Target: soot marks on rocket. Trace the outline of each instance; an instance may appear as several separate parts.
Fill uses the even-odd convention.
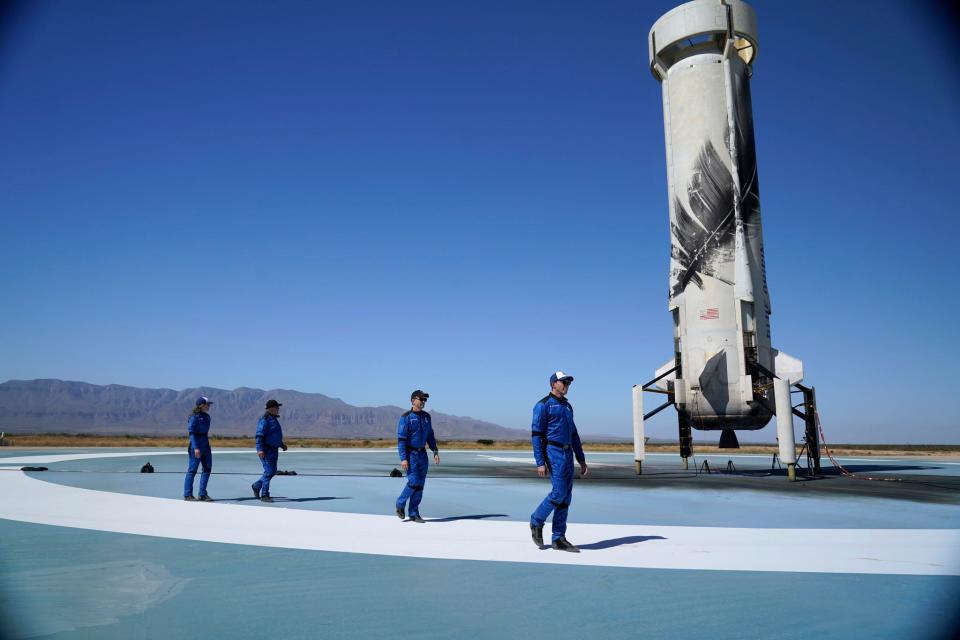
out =
[[[675,200],[675,222],[671,225],[675,243],[672,248],[672,254],[679,264],[679,272],[671,274],[671,296],[677,296],[691,282],[702,288],[701,273],[730,283],[732,274],[724,273],[726,264],[732,261],[734,212],[733,199],[733,181],[730,172],[709,140],[700,150],[687,190],[690,210],[686,209],[679,199]]]

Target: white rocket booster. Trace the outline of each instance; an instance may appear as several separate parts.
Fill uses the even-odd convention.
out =
[[[657,375],[677,368],[658,383],[661,389],[669,392],[679,414],[682,440],[684,424],[703,430],[759,429],[766,425],[776,410],[772,373],[792,383],[802,380],[802,362],[771,348],[769,317],[771,310],[765,271],[750,88],[751,68],[759,50],[754,9],[740,0],[695,0],[674,8],[654,23],[648,38],[651,71],[662,87],[669,202],[671,249],[668,304],[674,324],[674,357],[658,370]],[[637,447],[638,463],[643,457],[642,444]],[[793,462],[791,425],[789,462]],[[641,400],[640,431],[643,421]]]

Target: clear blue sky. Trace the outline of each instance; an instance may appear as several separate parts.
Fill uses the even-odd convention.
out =
[[[666,308],[669,238],[660,87],[647,70],[647,29],[675,2],[257,2],[27,2],[3,31],[0,70],[0,296],[0,380],[45,377],[156,387],[281,387],[328,394],[358,405],[404,404],[413,387],[430,391],[432,409],[523,428],[557,367],[577,376],[571,394],[582,433],[630,435],[631,385],[645,381],[672,354],[671,323]],[[960,90],[955,33],[931,4],[890,2],[756,2],[761,43],[752,83],[774,345],[806,361],[807,382],[816,386],[828,441],[960,442],[956,396],[958,297],[956,278]],[[665,411],[648,426],[652,437],[676,437],[675,414]],[[772,440],[773,426],[740,439]]]

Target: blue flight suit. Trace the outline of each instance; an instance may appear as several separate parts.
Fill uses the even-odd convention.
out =
[[[397,431],[399,456],[401,460],[407,460],[409,464],[407,476],[407,483],[396,502],[396,509],[404,509],[409,499],[409,509],[408,514],[411,518],[419,515],[419,509],[429,465],[426,447],[428,446],[434,454],[439,453],[432,427],[430,414],[425,411],[416,412],[411,410],[403,414],[399,419]]]
[[[564,536],[569,507],[572,497],[574,458],[582,465],[585,461],[582,445],[573,417],[573,406],[565,399],[549,394],[534,406],[532,424],[532,444],[537,466],[546,466],[550,474],[553,489],[531,515],[531,525],[542,527],[550,513],[554,512],[552,523],[552,542]]]
[[[199,496],[206,496],[208,481],[212,471],[212,452],[208,438],[211,420],[210,415],[205,412],[198,412],[191,415],[188,421],[188,431],[190,438],[188,449],[188,469],[185,476],[183,496],[192,496],[195,476],[199,466],[203,468],[201,475],[199,489]],[[194,456],[194,449],[199,449],[202,455],[199,459]]]
[[[263,468],[263,475],[253,485],[259,492],[261,497],[269,496],[270,479],[276,475],[279,450],[284,444],[281,424],[276,416],[266,413],[259,421],[256,433],[256,448],[258,453],[262,451],[265,455],[261,460]]]

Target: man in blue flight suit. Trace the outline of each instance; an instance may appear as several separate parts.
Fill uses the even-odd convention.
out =
[[[405,508],[409,499],[409,515],[411,521],[419,523],[426,522],[420,517],[419,507],[428,470],[427,445],[432,450],[435,464],[440,464],[440,459],[436,442],[432,427],[430,414],[422,409],[430,395],[418,389],[411,394],[411,409],[401,416],[398,423],[398,451],[403,471],[407,472],[407,483],[396,502],[396,514],[402,521],[405,517]]]
[[[282,429],[278,418],[281,405],[278,401],[271,399],[266,402],[265,413],[259,421],[256,433],[256,448],[263,467],[263,474],[261,478],[251,485],[255,497],[259,497],[262,502],[273,502],[269,491],[271,478],[276,474],[279,449],[286,451],[287,447],[283,441]]]
[[[193,495],[193,486],[198,467],[202,465],[203,470],[201,476],[199,487],[199,501],[214,501],[207,493],[207,486],[212,470],[212,452],[208,437],[211,421],[209,411],[212,402],[206,397],[201,397],[196,400],[195,407],[188,419],[188,432],[190,439],[188,450],[188,469],[185,476],[183,494],[184,500],[191,501],[197,500]]]
[[[552,510],[552,549],[579,553],[578,548],[569,542],[565,536],[568,509],[571,502],[574,470],[573,461],[575,456],[580,466],[581,476],[587,476],[588,470],[582,446],[574,420],[572,407],[566,398],[573,377],[558,370],[550,376],[551,392],[536,404],[533,411],[532,428],[532,442],[538,475],[543,478],[549,470],[553,488],[531,516],[530,527],[533,540],[538,547],[543,547],[543,527]]]

